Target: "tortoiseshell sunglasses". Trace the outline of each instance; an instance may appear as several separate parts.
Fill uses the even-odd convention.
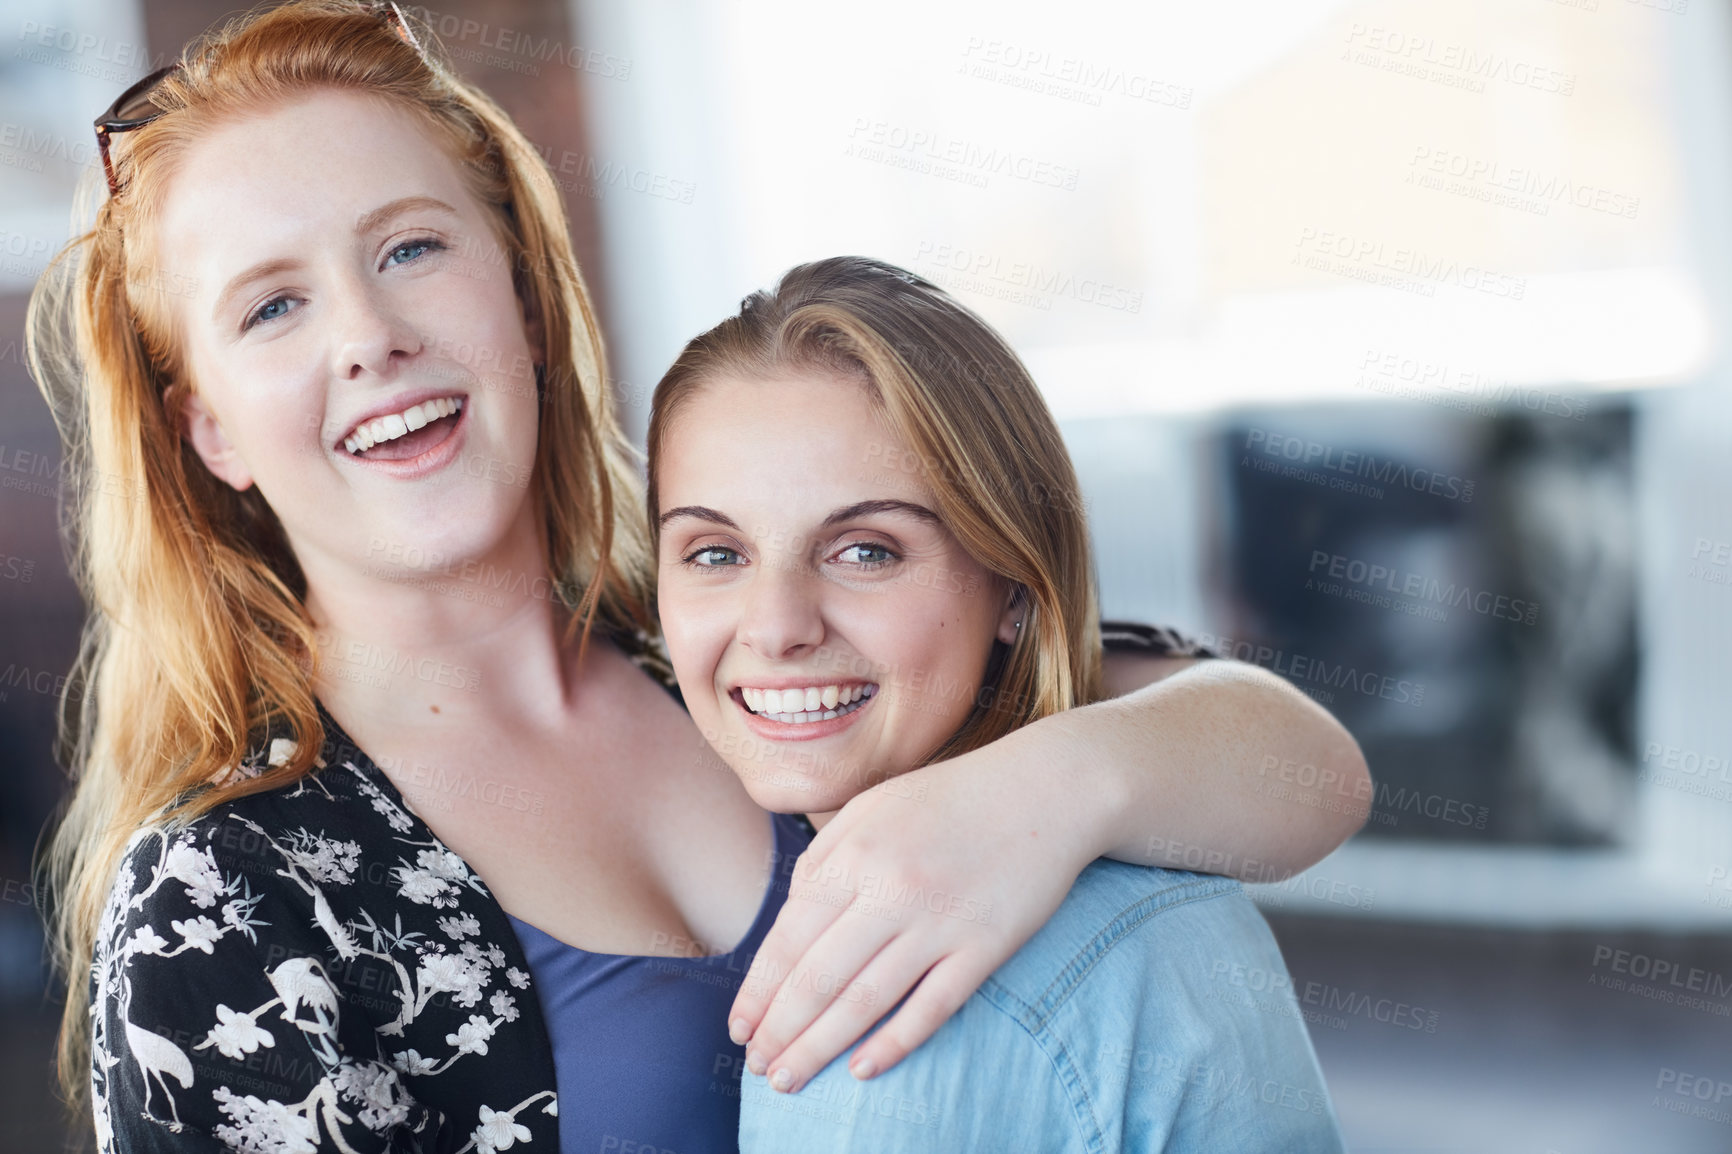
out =
[[[179,71],[182,65],[178,62],[153,72],[125,90],[109,108],[95,119],[94,127],[111,197],[119,194],[119,187],[110,153],[110,138],[115,134],[141,128],[163,115],[165,111],[155,105],[153,95],[159,84],[167,77]],[[387,21],[402,39],[418,52],[422,52],[421,44],[395,2],[372,4],[373,11]]]

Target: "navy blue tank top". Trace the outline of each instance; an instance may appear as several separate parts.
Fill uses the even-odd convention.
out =
[[[727,1037],[727,1014],[754,956],[786,898],[793,863],[811,837],[801,818],[772,814],[776,863],[756,917],[743,940],[730,953],[690,958],[592,953],[565,943],[513,916],[511,922],[532,970],[552,1045],[557,1077],[560,1147],[566,1154],[639,1149],[694,1154],[738,1154],[739,1083],[745,1051]]]

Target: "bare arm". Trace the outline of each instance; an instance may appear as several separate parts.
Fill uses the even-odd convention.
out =
[[[1222,874],[1253,882],[1277,881],[1316,863],[1356,832],[1366,820],[1373,791],[1368,767],[1352,735],[1324,709],[1270,671],[1235,661],[1109,654],[1104,664],[1105,684],[1113,699],[1035,722],[979,753],[1024,756],[1060,767],[1059,777],[1078,781],[1078,788],[1068,791],[1072,804],[1096,803],[1097,854],[1123,861]]]

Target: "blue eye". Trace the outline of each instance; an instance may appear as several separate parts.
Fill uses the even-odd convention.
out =
[[[702,567],[722,567],[740,564],[738,554],[733,550],[719,546],[708,546],[695,551],[684,558],[684,563]]]
[[[410,263],[429,252],[438,250],[444,247],[441,243],[430,238],[421,238],[402,243],[391,250],[386,257],[386,265],[398,265]]]
[[[897,558],[889,549],[881,545],[870,543],[855,543],[845,548],[837,555],[838,559],[870,569],[878,568],[893,562]]]
[[[275,321],[288,313],[297,303],[293,297],[279,296],[266,301],[251,313],[245,323],[244,328],[248,329],[261,322]]]

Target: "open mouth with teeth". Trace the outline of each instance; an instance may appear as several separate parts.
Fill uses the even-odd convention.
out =
[[[465,399],[459,395],[431,399],[397,412],[362,422],[343,441],[344,448],[353,456],[374,460],[407,460],[420,456],[446,439],[453,432],[463,412]]]
[[[773,721],[788,724],[807,724],[845,716],[862,708],[878,689],[876,683],[858,683],[845,686],[834,684],[810,687],[792,687],[784,689],[764,689],[741,686],[733,694],[751,714]]]

